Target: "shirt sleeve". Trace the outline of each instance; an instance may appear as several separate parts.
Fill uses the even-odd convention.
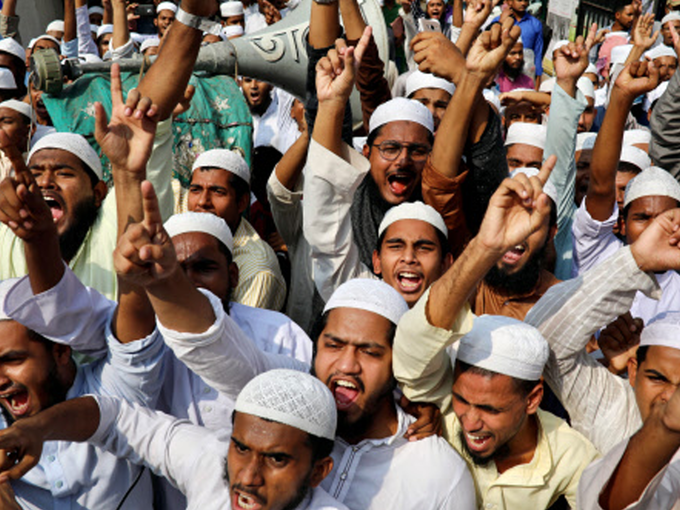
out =
[[[628,381],[614,375],[585,352],[585,346],[596,331],[630,309],[635,293],[639,290],[652,297],[660,298],[660,290],[654,277],[639,269],[628,247],[624,247],[608,260],[579,277],[551,287],[526,316],[525,322],[539,329],[550,345],[551,352],[544,374],[549,385],[569,413],[572,426],[588,438],[600,452],[606,452],[622,439],[627,437],[642,424],[632,389]]]
[[[680,76],[674,76],[668,82],[668,87],[655,104],[652,113],[650,123],[652,138],[649,148],[649,154],[655,164],[667,170],[677,179],[680,174],[680,155],[677,149],[680,142],[680,113],[676,107],[680,102]]]
[[[343,158],[339,157],[312,139],[309,148],[308,161],[315,163],[309,165],[304,185],[303,218],[304,234],[311,248],[314,281],[321,296],[326,302],[338,286],[352,278],[363,277],[373,277],[372,272],[361,262],[358,247],[354,244],[350,210],[354,194],[370,167],[369,162],[347,145],[343,145]]]
[[[232,297],[233,301],[252,307],[278,311],[282,309],[285,301],[286,291],[285,281],[281,276],[276,274],[270,270],[261,270],[247,277],[243,278],[239,278],[239,283],[238,290],[235,290]]]
[[[92,37],[91,26],[89,19],[88,9],[87,5],[84,5],[75,9],[76,15],[78,50],[79,55],[90,54],[99,56],[99,51],[95,42]]]
[[[593,219],[586,207],[587,197],[585,197],[575,214],[572,226],[573,242],[573,276],[579,275],[592,268],[605,259],[615,253],[624,244],[617,239],[613,232],[613,228],[617,221],[619,213],[617,204],[615,203],[611,216],[603,222]]]
[[[267,194],[274,222],[279,233],[287,245],[296,245],[302,233],[302,187],[303,177],[301,175],[294,191],[287,189],[278,179],[275,169],[270,176],[267,185]]]
[[[162,218],[165,222],[174,212],[174,196],[172,188],[173,154],[173,143],[174,139],[172,131],[172,116],[158,124],[151,155],[147,164],[147,179],[153,184],[158,200]]]
[[[126,43],[119,47],[115,48],[113,45],[113,40],[111,40],[109,47],[111,54],[111,59],[114,60],[133,57],[137,52],[136,48],[132,39],[130,38]]]
[[[19,16],[8,16],[4,14],[0,13],[0,35],[3,38],[14,38],[17,42],[22,43],[21,38],[18,31],[20,18]]]
[[[534,18],[535,29],[536,31],[533,50],[534,50],[535,68],[537,78],[543,74],[542,62],[543,58],[543,48],[544,44],[543,35],[543,29],[542,24],[539,19]]]

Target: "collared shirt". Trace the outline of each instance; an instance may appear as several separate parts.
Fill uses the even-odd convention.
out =
[[[585,346],[596,331],[630,309],[631,305],[639,290],[648,296],[659,299],[660,295],[659,288],[653,276],[642,272],[638,267],[628,247],[624,247],[611,257],[585,274],[551,288],[526,317],[526,322],[538,328],[549,343],[552,353],[544,372],[547,382],[570,415],[572,426],[590,439],[600,452],[605,453],[639,429],[642,423],[634,392],[629,381],[614,375],[585,352]]]
[[[478,284],[474,299],[474,311],[476,315],[488,314],[493,315],[500,315],[515,318],[519,320],[524,320],[524,318],[529,311],[548,289],[560,282],[549,272],[542,269],[540,273],[536,286],[528,292],[520,295],[511,295],[493,288],[483,281]]]
[[[623,242],[614,235],[612,230],[618,219],[618,208],[615,203],[611,217],[603,222],[597,221],[591,217],[586,208],[587,196],[577,211],[573,222],[574,248],[574,263],[575,273],[580,275],[611,257],[623,246]],[[643,319],[645,324],[658,315],[664,312],[677,310],[680,299],[680,275],[674,271],[669,271],[655,276],[662,290],[661,299],[652,299],[638,292],[630,308],[631,316]],[[599,324],[603,328],[608,322]]]
[[[536,76],[541,76],[543,72],[542,64],[544,43],[543,38],[543,25],[538,19],[527,12],[524,15],[518,22],[514,15],[511,16],[515,24],[521,27],[521,37],[524,47],[532,49],[535,55],[534,60],[535,62]],[[500,21],[500,15],[492,20],[492,24]]]
[[[140,473],[140,467],[89,444],[58,441],[47,441],[44,445],[39,464],[20,480],[12,483],[18,501],[24,508],[34,510],[85,508],[116,508],[127,490],[135,485],[122,508],[145,510],[151,508],[152,496],[149,472]],[[77,368],[77,375],[65,399],[71,399],[88,394],[113,395],[149,407],[154,407],[163,379],[163,361],[164,345],[156,330],[146,338],[126,344],[121,344],[107,327],[106,338],[108,353],[106,358]],[[10,291],[19,302],[31,298],[30,285],[23,279],[24,285],[16,285]],[[139,482],[134,484],[137,475],[141,475]],[[3,419],[2,428],[6,426]]]
[[[506,74],[501,67],[495,80],[501,93],[509,92],[519,88],[525,88],[533,90],[535,85],[534,80],[525,74],[521,73],[514,79]]]
[[[678,450],[667,465],[652,479],[636,502],[632,503],[625,510],[680,510],[680,452]],[[578,495],[578,508],[582,510],[603,510],[599,504],[599,496],[603,491],[620,462],[624,454],[629,441],[626,439],[610,451],[606,456],[590,465],[584,472]]]
[[[402,416],[397,435],[381,440],[368,440],[352,446],[337,440],[333,453],[335,464],[333,471],[322,485],[335,497],[355,510],[366,509],[402,508],[401,501],[419,501],[413,508],[439,508],[436,503],[440,502],[446,509],[452,500],[460,502],[470,501],[461,494],[471,492],[466,486],[458,458],[439,438],[433,437],[414,443],[401,438],[409,423]],[[275,368],[287,368],[309,372],[309,366],[296,360],[264,353],[253,347],[233,321],[222,309],[216,297],[207,291],[200,289],[210,299],[216,318],[215,323],[202,334],[188,334],[169,330],[159,323],[159,330],[168,345],[179,359],[211,386],[228,395],[236,395],[248,380],[258,373]],[[412,483],[413,479],[422,479],[422,485]],[[382,484],[390,488],[389,492],[382,491]],[[352,457],[359,454],[361,462]]]
[[[281,272],[277,258],[272,248],[260,237],[252,226],[245,218],[241,218],[240,222],[233,239],[233,259],[239,270],[238,284],[233,291],[232,301],[253,307],[278,311],[283,308],[286,297],[286,284]]]
[[[563,494],[570,505],[574,507],[578,482],[582,471],[598,454],[590,442],[560,419],[539,409],[537,415],[540,428],[537,447],[531,462],[515,466],[496,477],[495,466],[470,466],[477,489],[479,506],[490,509],[547,508]],[[424,314],[429,295],[429,289],[411,310],[404,315],[399,324],[394,342],[393,361],[394,373],[406,397],[413,401],[430,402],[439,406],[443,415],[444,435],[450,443],[464,455],[459,436],[460,424],[453,410],[451,390],[453,383],[453,367],[446,349],[472,329],[473,315],[467,305],[459,313],[451,330],[446,330],[432,326]]]
[[[117,279],[113,264],[113,252],[117,243],[117,222],[115,189],[112,188],[99,209],[96,218],[76,254],[69,262],[70,267],[84,284],[96,289],[110,299],[117,299]],[[157,193],[162,217],[166,220],[173,212],[173,197],[170,177],[172,170],[172,141],[171,120],[159,123],[152,153],[147,166],[147,175]],[[4,223],[0,228],[0,280],[27,274],[23,243]]]
[[[181,420],[112,398],[98,397],[97,402],[100,409],[100,422],[97,430],[89,442],[109,451],[115,455],[140,461],[167,479],[187,496],[188,510],[227,510],[231,508],[229,487],[224,477],[225,464],[229,443],[210,431]],[[346,506],[334,500],[321,489],[315,488],[295,510],[348,510]]]

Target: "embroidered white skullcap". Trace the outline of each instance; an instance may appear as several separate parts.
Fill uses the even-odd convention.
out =
[[[655,317],[644,327],[640,336],[640,346],[662,346],[680,349],[680,312],[675,311],[665,312]]]
[[[661,21],[662,26],[666,23],[670,21],[680,21],[680,12],[676,11],[671,11],[663,17]]]
[[[25,51],[21,45],[17,41],[12,38],[5,38],[0,41],[0,52],[8,53],[24,61],[25,61],[26,57]]]
[[[542,125],[530,123],[514,122],[509,128],[506,136],[505,145],[507,147],[514,144],[522,144],[534,146],[543,150],[545,146],[546,136],[546,127]]]
[[[60,50],[61,46],[61,42],[56,38],[47,34],[43,34],[35,38],[31,41],[30,49],[32,49],[35,44],[40,40],[48,40],[56,44],[59,50],[58,51]]]
[[[47,32],[52,31],[64,31],[64,21],[62,20],[54,20],[48,24],[45,31]]]
[[[537,329],[519,320],[507,317],[487,315],[482,315],[474,320],[471,331],[463,336],[458,347],[456,359],[473,366],[522,380],[533,381],[540,379],[549,355],[549,348],[546,341]]]
[[[88,15],[97,14],[104,15],[104,9],[101,7],[98,6],[88,7]]]
[[[557,189],[550,178],[543,187],[543,191],[546,195],[552,199],[555,204],[559,203],[558,202],[558,196]],[[510,173],[510,177],[513,178],[520,173],[527,175],[529,177],[533,177],[539,175],[540,171],[539,169],[531,167],[520,167],[522,168],[517,168]]]
[[[584,70],[584,74],[598,74],[596,66],[592,63],[589,63],[585,71]]]
[[[621,150],[620,161],[634,165],[642,171],[650,167],[651,165],[651,160],[645,151],[631,145],[624,145]]]
[[[244,7],[242,2],[238,1],[228,1],[220,4],[220,13],[223,18],[242,15],[244,14]]]
[[[580,77],[577,82],[577,89],[580,90],[584,97],[591,98],[594,100],[595,96],[595,91],[594,86],[591,80],[584,77]]]
[[[244,34],[244,30],[242,26],[237,24],[238,25],[231,25],[223,27],[222,32],[226,37],[228,39],[236,37],[243,36]]]
[[[428,109],[418,101],[411,100],[401,97],[396,97],[382,104],[376,108],[371,116],[369,123],[369,135],[376,129],[381,126],[391,122],[402,121],[410,121],[420,124],[433,134],[434,130],[434,123],[432,115]]]
[[[143,41],[140,48],[140,52],[142,53],[148,49],[154,47],[158,47],[160,44],[160,39],[157,37],[153,37],[147,39]]]
[[[156,10],[157,15],[159,13],[163,10],[169,10],[176,14],[177,10],[177,5],[172,2],[166,1],[159,3],[156,9]]]
[[[664,94],[668,87],[669,81],[665,81],[660,84],[653,90],[647,93],[644,104],[645,110],[649,110],[660,97]],[[647,142],[641,142],[644,143],[649,143]],[[651,133],[650,138],[651,140]]]
[[[670,47],[663,44],[659,44],[659,45],[652,49],[644,53],[644,56],[652,60],[663,57],[672,57],[677,59],[677,55],[674,50],[674,49]]]
[[[408,78],[406,82],[406,96],[407,98],[417,91],[422,89],[429,88],[440,89],[446,91],[452,96],[455,90],[455,85],[447,80],[437,77],[430,73],[425,73],[416,69]]]
[[[236,400],[235,411],[251,415],[294,427],[317,437],[334,440],[337,424],[337,410],[334,398],[329,388],[317,378],[307,373],[288,369],[275,369],[263,373],[250,380],[241,391]]]
[[[233,237],[230,229],[224,219],[211,213],[197,212],[184,212],[186,213],[176,214],[172,216],[165,222],[164,227],[166,231],[171,238],[181,234],[193,232],[202,232],[213,236],[218,240],[233,254]]]
[[[611,53],[610,64],[612,65],[619,64],[623,65],[628,57],[633,47],[630,43],[625,45],[622,45],[612,48]]]
[[[103,24],[98,28],[97,33],[97,39],[107,34],[112,34],[113,32],[113,25],[111,24]]]
[[[597,133],[585,132],[583,133],[578,133],[577,135],[576,152],[584,150],[593,150],[595,142],[597,137]]]
[[[428,223],[448,238],[448,230],[441,215],[432,207],[420,201],[410,203],[403,203],[388,210],[380,224],[378,234],[379,237],[386,231],[389,226],[398,221],[411,219],[412,220],[419,220]]]
[[[83,136],[72,133],[53,133],[43,137],[32,147],[27,159],[27,163],[31,161],[32,156],[42,149],[58,149],[66,151],[76,156],[101,180],[103,176],[101,161],[98,155]]]
[[[633,201],[641,197],[654,196],[664,196],[671,197],[680,203],[680,185],[670,173],[663,169],[658,167],[653,166],[646,169],[635,177],[627,184],[624,197],[624,209]]]
[[[556,82],[556,78],[550,78],[544,81],[543,81],[539,87],[539,92],[548,93],[552,93],[553,90]]]
[[[0,102],[0,108],[7,108],[18,112],[28,118],[32,120],[33,111],[31,105],[24,102],[12,99]]]
[[[396,325],[402,316],[408,309],[408,305],[402,296],[392,287],[383,281],[365,278],[357,278],[348,281],[339,286],[330,297],[322,313],[338,308],[351,308],[365,310],[384,317]]]
[[[250,170],[245,160],[238,153],[225,149],[213,149],[203,153],[197,157],[192,167],[192,172],[199,168],[218,168],[226,170],[243,179],[245,182],[250,183]]]
[[[646,144],[651,143],[651,131],[644,129],[633,129],[624,131],[622,143],[623,145]]]
[[[13,74],[9,69],[5,68],[0,68],[0,89],[6,90],[17,89],[16,81]]]

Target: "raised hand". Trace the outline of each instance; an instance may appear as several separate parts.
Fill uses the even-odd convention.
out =
[[[598,339],[598,345],[608,363],[608,368],[612,373],[621,374],[625,372],[627,368],[628,359],[634,356],[640,341],[640,335],[644,326],[643,320],[639,318],[633,318],[628,311],[625,314],[619,317],[605,328],[601,332]]]
[[[334,49],[329,50],[327,56],[319,60],[316,67],[316,81],[317,95],[319,103],[331,101],[338,102],[343,108],[350,96],[355,82],[356,73],[371,36],[372,30],[368,25],[356,47],[348,47],[343,39],[336,40],[336,44]]]
[[[494,76],[505,58],[520,36],[521,30],[519,26],[515,25],[513,19],[506,19],[501,25],[496,23],[492,25],[491,29],[480,34],[467,55],[466,66],[468,71],[485,81]]]
[[[464,19],[464,23],[469,25],[477,30],[481,27],[488,18],[493,7],[491,0],[475,0],[475,1],[468,3]]]
[[[632,43],[643,51],[645,51],[652,47],[659,34],[659,30],[653,33],[654,23],[654,16],[652,13],[648,13],[639,17],[632,31]]]
[[[465,59],[459,49],[452,43],[450,39],[440,32],[421,32],[415,36],[411,42],[411,48],[414,53],[414,60],[418,65],[420,71],[434,74],[434,75],[448,80],[456,84],[459,82],[461,74],[465,69]]]
[[[114,253],[114,266],[119,277],[132,284],[144,287],[148,287],[170,276],[179,266],[171,239],[164,228],[156,196],[153,187],[150,182],[144,181],[141,188],[144,213],[143,222],[129,225],[125,232],[120,238]]]
[[[594,43],[597,31],[597,24],[593,23],[585,40],[582,36],[577,37],[575,42],[571,42],[555,51],[554,60],[554,65],[556,74],[558,80],[563,79],[571,80],[575,83],[588,66],[588,55]]]
[[[530,178],[521,173],[512,178],[506,178],[491,198],[477,237],[486,250],[498,254],[499,257],[509,249],[521,243],[529,236],[540,228],[544,220],[550,213],[550,200],[543,192],[543,186],[547,180],[556,162],[557,158],[553,155],[548,158],[543,165],[538,175]]]
[[[662,272],[670,270],[680,270],[680,209],[671,209],[657,216],[649,226],[642,232],[640,236],[631,246],[631,252],[641,270],[648,272]]]
[[[95,103],[95,138],[102,149],[111,162],[114,172],[118,170],[131,172],[143,178],[145,174],[146,165],[151,153],[155,136],[158,119],[157,108],[148,97],[141,97],[137,89],[130,90],[127,100],[123,100],[119,65],[113,64],[111,68],[111,91],[112,107],[111,118],[109,122],[103,107],[100,103]]]
[[[616,80],[613,93],[621,93],[631,100],[640,95],[645,94],[656,88],[659,82],[659,72],[652,62],[635,62],[626,65],[620,73]]]

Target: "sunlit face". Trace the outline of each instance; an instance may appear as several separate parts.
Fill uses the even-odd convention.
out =
[[[654,59],[654,65],[658,68],[660,81],[667,81],[671,79],[677,69],[678,61],[676,57],[669,56],[657,57],[659,58]]]
[[[447,107],[451,99],[451,94],[444,90],[435,88],[425,88],[415,91],[410,97],[410,98],[418,101],[429,109],[434,119],[435,133],[443,117]]]
[[[678,203],[675,199],[665,196],[646,196],[634,200],[630,203],[625,220],[625,232],[628,244],[634,243],[641,234],[655,218],[666,211],[678,207]]]
[[[444,12],[444,2],[441,0],[430,0],[427,4],[426,11],[427,18],[439,20]]]
[[[370,427],[371,421],[385,403],[393,401],[392,390],[394,386],[392,371],[392,337],[394,330],[392,323],[382,316],[365,310],[350,308],[336,308],[329,312],[326,325],[317,340],[317,350],[314,362],[315,375],[329,387],[334,396],[338,412],[339,430]]]
[[[318,486],[332,468],[333,462],[330,457],[314,461],[312,448],[307,433],[291,426],[267,420],[241,412],[236,412],[226,464],[231,500],[231,508],[235,510],[292,510],[298,507],[311,488]]]
[[[635,8],[632,4],[624,7],[624,9],[616,13],[615,14],[615,20],[626,30],[630,29],[632,25],[635,18]]]
[[[675,20],[664,23],[661,29],[661,34],[663,38],[663,44],[672,48],[673,44],[670,27],[671,23],[677,31],[680,32],[680,20]]]
[[[272,86],[266,82],[247,77],[243,77],[241,80],[241,87],[245,98],[251,110],[257,113],[262,114],[269,104],[271,100],[271,96]]]
[[[543,154],[543,150],[532,145],[517,143],[507,146],[506,156],[509,172],[511,172],[518,168],[535,168],[540,169],[542,165]]]
[[[443,257],[439,237],[434,227],[426,222],[418,220],[400,220],[389,226],[384,234],[380,252],[374,252],[373,259],[374,272],[382,277],[384,281],[397,290],[407,302],[411,308],[432,283],[439,278],[451,263],[451,256]]]
[[[513,440],[526,424],[529,415],[535,413],[543,395],[542,385],[537,386],[528,397],[524,395],[517,389],[511,377],[504,375],[496,375],[492,377],[468,371],[463,372],[457,363],[454,376],[452,407],[462,427],[463,440],[469,454],[479,461],[491,460],[500,449],[506,445],[511,446]]]
[[[524,65],[524,61],[523,44],[520,42],[515,44],[508,54],[505,59],[505,64],[510,68],[514,70],[521,70]]]
[[[644,422],[649,415],[653,404],[660,401],[667,402],[680,384],[680,350],[663,346],[649,346],[645,359],[638,367],[636,358],[631,358],[628,363],[629,380],[635,392],[636,401]]]
[[[200,168],[193,172],[188,194],[188,210],[196,212],[206,212],[214,214],[224,219],[234,234],[238,227],[241,215],[248,205],[249,197],[247,193],[239,199],[236,191],[231,182],[232,174],[226,170],[215,168]]]
[[[158,29],[158,33],[159,37],[163,37],[170,26],[174,22],[175,18],[175,13],[168,9],[164,9],[159,12],[154,20],[154,23]]]
[[[507,5],[511,9],[517,14],[524,14],[526,11],[529,4],[529,0],[506,0]]]
[[[596,110],[594,104],[594,98],[586,97],[587,105],[585,109],[579,118],[577,132],[580,133],[585,132],[589,132],[594,122],[596,115]]]
[[[383,199],[389,204],[396,205],[409,200],[413,194],[419,190],[422,171],[427,160],[413,161],[408,151],[404,148],[395,160],[391,161],[384,158],[376,146],[387,141],[392,141],[403,144],[416,145],[428,151],[431,150],[430,136],[428,130],[420,124],[409,121],[395,121],[384,125],[375,139],[372,147],[364,146],[364,154],[370,161],[370,173]]]
[[[0,127],[13,145],[19,148],[22,152],[26,151],[30,132],[30,120],[15,110],[8,108],[0,108]]]

